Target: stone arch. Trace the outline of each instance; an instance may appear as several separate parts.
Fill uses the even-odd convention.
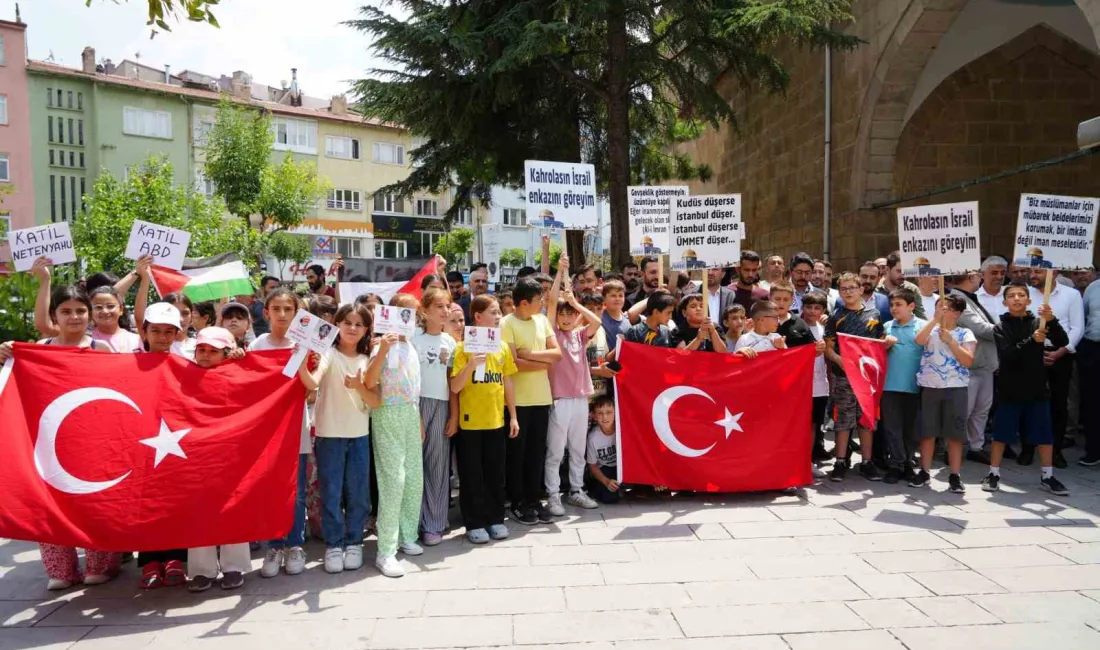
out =
[[[902,14],[877,61],[860,109],[850,181],[850,211],[867,209],[876,202],[892,198],[894,189],[894,168],[898,142],[904,126],[904,116],[917,84],[930,57],[969,0],[911,0]],[[1088,21],[1094,36],[1100,45],[1100,0],[1074,0]]]

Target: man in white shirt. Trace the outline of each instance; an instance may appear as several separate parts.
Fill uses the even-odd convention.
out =
[[[1054,465],[1058,468],[1066,468],[1066,462],[1062,453],[1063,441],[1068,426],[1068,403],[1074,358],[1077,346],[1083,337],[1085,322],[1082,295],[1074,288],[1055,282],[1052,286],[1049,303],[1054,315],[1068,335],[1069,343],[1066,347],[1046,352],[1047,376],[1051,396],[1050,403],[1055,444]],[[1058,274],[1058,270],[1034,269],[1030,271],[1030,290],[1032,307],[1036,310],[1043,302],[1043,291],[1047,273]]]
[[[1007,272],[1008,264],[1006,260],[999,256],[990,256],[983,263],[981,267],[982,277],[982,282],[976,294],[979,303],[993,318],[995,324],[1000,322],[1000,316],[1008,311],[1004,304],[1003,297],[1003,287]]]

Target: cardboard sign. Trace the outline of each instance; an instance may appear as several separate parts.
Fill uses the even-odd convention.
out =
[[[560,228],[576,228],[593,227],[597,225],[597,198],[594,166],[590,164],[526,160],[524,172],[527,222],[531,225]]]
[[[502,247],[501,241],[502,227],[501,223],[483,224],[481,228],[483,262],[487,265],[488,281],[492,286],[500,281],[500,259]]]
[[[501,351],[501,336],[499,328],[478,327],[472,326],[466,326],[464,330],[464,336],[463,345],[466,352],[472,354],[494,354]]]
[[[744,228],[741,219],[741,194],[684,197],[671,198],[672,209],[670,221],[670,265],[672,270],[685,271],[697,269],[729,267],[739,263],[741,241],[744,237]]]
[[[339,333],[338,327],[307,311],[299,309],[296,313],[290,327],[287,332],[287,337],[296,343],[298,348],[284,368],[283,374],[291,378],[296,374],[301,363],[309,351],[322,354],[331,349]]]
[[[154,224],[139,220],[134,220],[125,254],[127,258],[136,260],[145,255],[151,255],[154,259],[154,264],[176,270],[182,269],[183,264],[190,241],[190,233],[182,230]]]
[[[944,276],[960,274],[981,269],[978,202],[968,202],[897,209],[899,244],[903,273],[907,276]]]
[[[690,189],[686,186],[629,186],[628,192],[629,235],[630,253],[634,255],[655,255],[667,253],[669,249],[669,224],[672,208],[672,200],[678,197],[687,197]]]
[[[10,231],[7,236],[15,271],[29,271],[38,257],[47,257],[54,265],[76,262],[75,251],[68,222],[55,223]]]
[[[1033,194],[1021,194],[1013,259],[1015,267],[1066,269],[1092,269],[1096,222],[1100,208],[1100,199],[1095,198]]]
[[[373,314],[374,319],[373,330],[375,334],[395,333],[403,336],[410,337],[414,334],[416,325],[416,309],[385,305],[376,305]]]

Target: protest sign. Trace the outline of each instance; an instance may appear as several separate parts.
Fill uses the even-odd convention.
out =
[[[501,348],[500,328],[496,328],[467,326],[464,331],[464,338],[463,342],[465,352],[472,354],[479,354],[483,353],[490,354],[500,352]]]
[[[673,198],[689,196],[688,186],[629,186],[628,192],[629,235],[630,249],[631,255],[655,255],[667,253],[669,249],[669,222],[672,207],[671,203]]]
[[[395,333],[403,336],[410,337],[414,334],[416,323],[416,314],[414,309],[384,305],[376,305],[373,314],[374,319],[373,330],[375,334]]]
[[[305,310],[299,309],[296,313],[290,327],[287,332],[287,337],[298,345],[298,349],[285,366],[283,372],[287,377],[293,377],[305,356],[310,351],[322,354],[331,348],[339,332],[338,328],[319,317]]]
[[[482,249],[482,261],[487,265],[488,281],[492,286],[500,282],[500,265],[502,224],[498,223],[481,225]]]
[[[576,228],[593,227],[597,225],[597,198],[594,166],[590,164],[526,160],[524,171],[527,221],[530,225],[561,228]]]
[[[900,254],[903,272],[907,276],[943,276],[959,274],[980,269],[979,202],[971,202],[902,208],[897,209]]]
[[[741,194],[676,197],[671,199],[670,237],[670,265],[672,270],[683,271],[731,266],[739,263],[741,240],[745,238],[741,217]]]
[[[68,222],[58,222],[45,225],[15,230],[8,232],[8,240],[15,271],[29,271],[35,260],[40,257],[47,257],[54,265],[75,262],[76,256]]]
[[[190,233],[177,229],[150,223],[136,219],[133,223],[125,254],[127,258],[135,260],[145,255],[151,255],[154,259],[153,263],[157,265],[175,270],[181,270],[190,240]]]
[[[1093,269],[1093,250],[1097,216],[1100,209],[1100,199],[1095,198],[1033,194],[1022,194],[1020,200],[1013,263],[1016,267],[1066,269]]]

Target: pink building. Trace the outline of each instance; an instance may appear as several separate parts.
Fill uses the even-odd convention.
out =
[[[32,175],[29,102],[26,72],[26,25],[16,17],[16,22],[0,20],[0,185],[8,192],[0,196],[0,273],[10,272],[8,261],[10,256],[6,239],[8,231],[34,225],[34,196]]]

